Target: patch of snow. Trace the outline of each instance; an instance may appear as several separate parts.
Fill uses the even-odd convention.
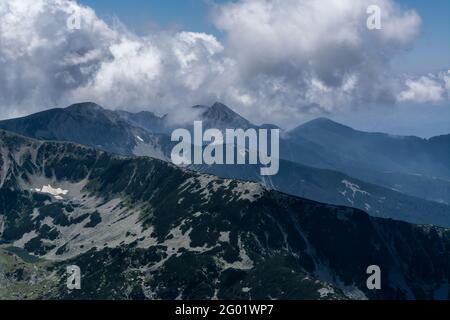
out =
[[[64,190],[60,188],[53,188],[50,184],[48,185],[43,187],[39,189],[40,188],[35,188],[36,193],[37,192],[49,194],[55,197],[56,199],[61,200],[64,198],[60,195],[67,195],[68,191],[69,190]]]
[[[358,193],[360,193],[364,195],[369,195],[371,194],[361,189],[360,186],[347,180],[343,180],[341,181],[345,186],[345,187],[349,189],[353,192],[352,197],[355,198],[355,195]]]
[[[27,189],[32,191],[50,194],[50,192],[55,193],[54,197],[64,195],[66,199],[69,198],[80,198],[83,194],[82,190],[86,185],[88,181],[86,178],[77,182],[67,181],[57,181],[55,177],[49,178],[40,175],[35,174],[29,175],[27,181],[19,180],[19,183],[22,189],[26,190]],[[53,186],[58,186],[55,188],[51,187]]]

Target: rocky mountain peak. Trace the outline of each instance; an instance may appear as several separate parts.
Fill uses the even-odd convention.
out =
[[[250,122],[224,104],[219,102],[215,102],[211,107],[207,107],[202,115],[204,121],[208,122],[210,127],[225,128],[240,128],[244,129],[254,127]],[[195,109],[199,109],[198,105]]]

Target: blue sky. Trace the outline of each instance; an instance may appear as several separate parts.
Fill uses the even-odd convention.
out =
[[[421,0],[398,0],[398,3],[409,8],[415,9],[419,14],[423,20],[422,30],[422,34],[409,54],[400,63],[402,69],[407,71],[412,70],[420,73],[425,72],[431,72],[447,68],[450,64],[450,1],[446,0],[435,0],[431,1]]]
[[[180,29],[189,31],[210,33],[221,39],[222,35],[215,27],[210,20],[210,11],[214,3],[225,3],[230,1],[223,0],[110,0],[79,0],[78,2],[89,6],[94,9],[99,16],[109,22],[116,17],[129,28],[140,35],[154,28],[161,29]],[[393,67],[400,72],[421,73],[434,72],[450,67],[450,1],[446,0],[396,0],[400,5],[406,8],[416,10],[423,20],[422,33],[410,50],[393,61]]]
[[[132,0],[82,0],[78,3],[86,4],[94,9],[100,17],[110,21],[112,17],[117,17],[130,28],[138,33],[143,33],[150,28],[158,27],[163,29],[172,28],[180,28],[191,31],[212,33],[218,36],[218,32],[209,21],[209,11],[211,4],[224,2],[226,1],[212,0]]]

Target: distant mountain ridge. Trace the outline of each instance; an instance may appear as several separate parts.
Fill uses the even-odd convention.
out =
[[[450,156],[436,147],[441,139],[450,144],[449,136],[444,136],[427,139],[423,139],[412,136],[397,136],[381,133],[371,133],[358,131],[325,118],[320,118],[304,124],[292,130],[288,133],[291,139],[295,139],[299,137],[306,139],[347,158],[350,163],[354,163],[361,167],[367,167],[382,171],[395,171],[401,173],[416,173],[450,179],[450,165],[448,161]]]
[[[319,155],[324,155],[331,162],[318,161],[314,164],[303,159],[300,155],[294,153],[284,154],[285,158],[295,162],[299,162],[322,168],[340,171],[354,177],[417,197],[449,204],[450,200],[449,188],[450,176],[450,135],[447,135],[425,139],[412,136],[396,136],[383,133],[371,133],[358,131],[325,118],[320,118],[299,126],[287,133],[288,139],[294,146],[299,139],[307,140],[316,145],[315,149],[319,151]]]
[[[0,128],[38,139],[64,141],[69,141],[95,147],[107,151],[125,155],[133,154],[150,156],[161,159],[166,159],[170,149],[165,135],[153,132],[135,125],[127,120],[131,114],[107,110],[94,103],[78,103],[63,109],[57,108],[41,112],[22,118],[0,121]]]

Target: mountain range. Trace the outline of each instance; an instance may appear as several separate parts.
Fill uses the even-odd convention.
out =
[[[340,171],[369,182],[381,185],[410,195],[449,204],[450,158],[450,135],[445,135],[428,139],[424,139],[412,136],[398,136],[381,133],[371,133],[358,131],[346,126],[339,124],[328,119],[320,118],[302,125],[288,132],[288,140],[295,144],[300,138],[309,141],[319,146],[330,155],[326,158],[332,160],[327,163],[319,160],[315,163],[310,163],[317,167],[326,168]],[[294,152],[286,158],[295,161],[299,158]],[[425,186],[427,193],[423,192]]]
[[[0,285],[0,296],[4,298],[77,299],[375,299],[449,299],[450,259],[450,230],[434,226],[424,226],[370,216],[358,209],[321,203],[270,190],[259,183],[222,178],[177,167],[165,161],[146,157],[116,155],[74,143],[37,140],[0,130]],[[78,265],[82,272],[82,290],[69,291],[66,287],[65,269],[66,265]],[[382,271],[382,290],[368,290],[366,268],[371,265],[379,265]]]
[[[280,142],[280,171],[276,176],[266,177],[259,175],[259,166],[245,165],[191,165],[190,169],[217,175],[221,177],[259,182],[269,188],[297,196],[331,204],[351,206],[365,211],[374,216],[397,219],[419,224],[429,224],[450,227],[450,182],[448,178],[449,164],[448,135],[429,139],[394,136],[386,134],[361,132],[321,117],[284,133]],[[68,107],[48,110],[22,118],[0,121],[0,128],[34,138],[45,140],[70,141],[121,155],[147,156],[168,161],[173,144],[169,138],[174,126],[166,117],[159,117],[150,112],[135,113],[107,110],[93,103],[80,103]],[[256,126],[223,104],[216,103],[211,106],[195,106],[191,108],[203,123],[204,128],[276,128],[274,125]]]

